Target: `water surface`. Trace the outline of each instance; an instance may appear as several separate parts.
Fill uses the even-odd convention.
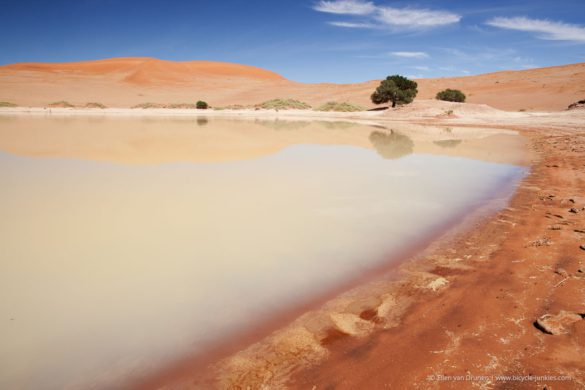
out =
[[[508,131],[407,126],[388,128],[375,125],[337,122],[197,118],[9,117],[0,117],[0,389],[44,389],[116,387],[127,377],[139,376],[185,354],[205,349],[232,332],[254,325],[272,313],[297,305],[394,259],[403,250],[499,195],[523,176],[522,138]]]

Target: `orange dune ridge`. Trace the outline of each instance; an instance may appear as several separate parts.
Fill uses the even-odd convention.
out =
[[[110,73],[122,73],[127,74],[123,81],[149,84],[154,84],[155,79],[166,76],[181,81],[190,77],[215,76],[226,76],[265,79],[284,79],[283,77],[273,72],[250,66],[237,64],[207,61],[194,61],[180,62],[168,61],[145,57],[131,57],[127,58],[118,58],[90,61],[63,63],[18,63],[0,67],[1,70],[30,71],[67,74],[83,74],[106,75]],[[138,82],[141,75],[145,77]]]
[[[132,57],[65,63],[23,63],[0,66],[0,100],[24,106],[42,107],[56,101],[67,101],[77,106],[82,106],[89,102],[98,102],[110,107],[130,107],[146,102],[163,104],[190,103],[200,99],[209,102],[212,106],[241,105],[251,105],[275,98],[289,98],[301,100],[315,106],[334,100],[348,102],[372,108],[369,98],[380,80],[375,80],[351,84],[337,84],[331,83],[309,84],[292,81],[274,72],[247,65],[206,61],[175,62],[143,57]],[[527,110],[556,111],[566,109],[568,105],[585,97],[585,63],[517,71],[506,71],[474,76],[428,79],[419,79],[419,98],[432,99],[438,91],[447,88],[461,89],[468,96],[468,102],[488,104],[493,107],[510,111]],[[395,73],[392,69],[388,69],[388,75]]]

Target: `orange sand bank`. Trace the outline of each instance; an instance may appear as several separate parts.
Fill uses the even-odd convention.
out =
[[[15,103],[24,106],[45,106],[53,102],[65,100],[81,106],[89,102],[98,102],[110,107],[128,107],[147,102],[167,104],[193,102],[202,98],[214,106],[222,106],[234,104],[255,104],[273,98],[295,98],[316,106],[331,100],[351,102],[369,108],[373,107],[368,98],[378,84],[378,80],[352,84],[308,84],[291,81],[273,72],[246,65],[204,61],[174,62],[150,58],[134,57],[67,63],[24,63],[0,66],[0,100]],[[481,103],[505,110],[541,110],[550,111],[563,110],[570,104],[585,97],[585,63],[519,71],[507,71],[467,77],[428,79],[419,79],[419,98],[432,99],[438,91],[447,88],[463,89],[471,103]],[[393,69],[388,69],[388,74],[394,73]]]

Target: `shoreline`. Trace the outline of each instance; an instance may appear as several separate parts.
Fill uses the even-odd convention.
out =
[[[393,108],[383,108],[371,111],[343,112],[292,109],[288,110],[258,109],[224,109],[220,110],[208,109],[204,110],[159,108],[106,108],[102,109],[82,108],[19,107],[0,107],[0,116],[40,116],[52,115],[65,117],[69,116],[131,117],[129,118],[141,117],[198,118],[205,117],[248,119],[302,120],[315,120],[334,121],[343,120],[366,124],[390,124],[394,122],[405,122],[433,126],[455,126],[466,127],[480,126],[504,129],[512,129],[519,126],[526,128],[535,125],[562,128],[569,126],[581,126],[585,121],[585,110],[581,109],[558,111],[539,111],[523,112],[499,110],[484,104],[458,103],[422,99],[413,103]]]
[[[102,109],[80,108],[23,107],[0,107],[0,114],[23,115],[48,115],[71,116],[114,116],[118,117],[122,116],[133,117],[147,116],[164,117],[186,117],[190,118],[205,117],[234,117],[253,118],[258,117],[301,118],[327,118],[331,119],[348,118],[376,119],[383,111],[334,112],[292,109],[288,110],[248,109],[224,109],[220,110],[210,109],[181,109],[159,108],[106,108]]]

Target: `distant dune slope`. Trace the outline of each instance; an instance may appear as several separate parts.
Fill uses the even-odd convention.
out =
[[[23,63],[0,66],[0,101],[6,101],[25,106],[45,106],[52,102],[65,100],[80,106],[90,102],[98,102],[110,107],[129,107],[142,103],[191,103],[197,100],[205,100],[215,107],[233,104],[253,104],[274,98],[295,98],[316,106],[330,100],[347,101],[368,107],[372,107],[369,97],[379,82],[375,80],[353,84],[305,84],[288,80],[276,73],[255,67],[237,64],[206,61],[175,62],[141,57],[65,63]],[[467,94],[469,102],[486,104],[503,110],[563,110],[571,103],[585,98],[585,63],[518,71],[508,71],[467,77],[428,79],[419,79],[419,98],[433,98],[438,91],[447,88],[461,89]],[[392,69],[388,69],[388,74],[395,73]]]
[[[178,81],[188,81],[193,78],[200,77],[230,76],[269,80],[274,79],[285,79],[276,73],[259,68],[240,64],[205,61],[194,61],[180,62],[168,61],[145,57],[133,57],[129,58],[119,58],[91,61],[64,63],[20,63],[2,66],[0,70],[17,71],[29,71],[50,74],[59,74],[63,76],[82,75],[98,75],[105,76],[113,74],[125,74],[124,81],[148,85],[156,85],[158,80],[172,79]]]

